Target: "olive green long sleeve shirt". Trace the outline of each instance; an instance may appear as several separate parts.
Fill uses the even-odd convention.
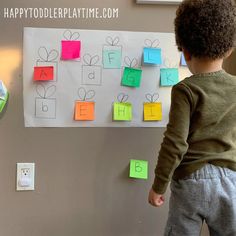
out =
[[[155,171],[155,179],[153,185],[153,189],[156,193],[163,194],[166,190],[167,186],[171,179],[181,179],[201,168],[207,163],[223,167],[226,167],[236,171],[236,77],[228,74],[224,70],[216,72],[194,75],[183,80],[172,88],[171,105],[169,116],[169,120],[159,154],[158,161]]]

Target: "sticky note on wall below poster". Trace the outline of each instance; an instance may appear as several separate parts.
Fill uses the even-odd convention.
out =
[[[159,102],[154,102],[156,103],[152,102],[154,103],[144,103],[144,121],[161,121],[162,119],[162,104]]]
[[[62,40],[61,43],[61,59],[64,60],[69,60],[80,59],[81,49],[81,41],[75,40]]]
[[[179,81],[179,72],[177,68],[161,68],[160,71],[160,85],[163,86],[172,86],[178,83]]]
[[[113,105],[113,120],[116,121],[131,121],[132,119],[132,105],[131,103],[127,103],[121,102],[123,103],[115,102]]]
[[[148,162],[143,160],[137,160],[131,159],[130,162],[130,168],[129,177],[133,178],[144,179],[148,179]]]
[[[95,104],[96,103],[92,102],[76,101],[75,106],[75,110],[74,119],[77,121],[93,121],[95,118]]]
[[[142,72],[142,70],[141,69],[137,69],[133,68],[125,67],[122,79],[122,85],[126,86],[135,87],[140,87]]]
[[[161,49],[159,48],[144,48],[143,53],[143,63],[146,64],[161,65],[162,63],[161,53]]]

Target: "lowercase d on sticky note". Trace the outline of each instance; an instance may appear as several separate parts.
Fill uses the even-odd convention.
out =
[[[126,86],[135,87],[140,87],[141,78],[142,74],[142,70],[141,69],[137,69],[126,67],[125,67],[122,79],[122,85]]]
[[[177,68],[161,68],[160,71],[161,76],[160,85],[163,86],[172,86],[178,83],[179,81],[179,73]]]
[[[95,104],[96,103],[92,102],[76,101],[75,106],[75,114],[74,119],[77,121],[93,121],[95,118]]]
[[[53,66],[40,66],[38,67],[34,67],[34,81],[50,81],[54,79],[54,70]]]
[[[144,121],[161,121],[162,119],[162,104],[159,102],[154,102],[152,103],[144,103]]]
[[[132,119],[132,104],[130,103],[123,103],[115,102],[113,106],[113,120],[118,121],[131,121]]]
[[[148,179],[148,163],[147,161],[139,160],[135,160],[131,159],[130,162],[130,168],[129,177],[133,178],[144,179]]]
[[[67,60],[80,59],[81,49],[81,41],[75,40],[65,40],[61,41],[62,48],[61,57],[62,60]]]
[[[143,55],[144,64],[152,64],[161,65],[162,63],[161,53],[161,49],[159,48],[144,48]]]

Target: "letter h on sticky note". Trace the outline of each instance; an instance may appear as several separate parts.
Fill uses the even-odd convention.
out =
[[[144,179],[148,179],[148,162],[146,161],[141,160],[137,160],[131,159],[130,162],[130,168],[129,177],[133,178]]]
[[[120,102],[115,102],[113,105],[113,120],[118,121],[131,121],[132,119],[132,104],[125,101],[129,100],[128,99],[128,95],[122,93],[118,95],[118,101]]]
[[[81,49],[81,41],[77,40],[80,36],[78,32],[73,33],[69,30],[66,30],[63,35],[66,40],[62,40],[61,43],[61,50],[62,48],[61,55],[61,59],[64,60],[69,60],[80,59]]]
[[[79,88],[78,93],[79,97],[81,100],[75,102],[75,108],[74,119],[77,121],[91,121],[95,119],[95,103],[86,101],[87,100],[91,99],[95,96],[95,92],[92,90],[87,91],[83,88]]]
[[[161,121],[162,119],[162,103],[158,102],[155,102],[158,100],[159,96],[159,94],[155,93],[153,95],[149,94],[146,94],[146,99],[150,102],[145,102],[144,105],[144,121]]]

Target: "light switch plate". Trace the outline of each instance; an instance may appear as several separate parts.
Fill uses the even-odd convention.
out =
[[[17,172],[16,189],[17,191],[32,190],[36,189],[35,188],[34,184],[35,176],[35,163],[17,163]]]

